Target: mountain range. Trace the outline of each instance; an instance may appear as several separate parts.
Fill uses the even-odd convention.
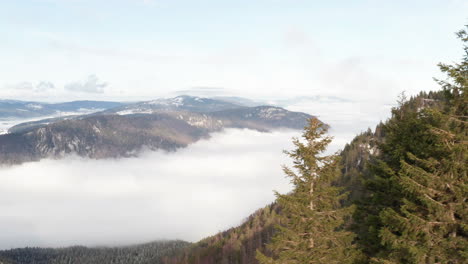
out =
[[[124,104],[120,102],[92,101],[77,101],[58,103],[48,103],[27,101],[11,100],[0,100],[0,118],[27,118],[58,115],[65,115],[68,113],[88,113],[100,111],[111,108],[120,106]]]
[[[204,138],[208,138],[211,133],[221,131],[226,128],[245,128],[266,132],[276,129],[302,129],[311,115],[303,113],[289,111],[283,108],[272,106],[260,106],[250,107],[215,99],[187,96],[179,96],[174,98],[154,100],[123,105],[119,103],[116,107],[85,115],[77,115],[52,118],[19,124],[9,129],[9,134],[0,135],[0,164],[17,164],[29,161],[35,161],[45,158],[60,158],[70,154],[97,159],[137,156],[143,149],[174,151]],[[81,104],[76,102],[69,104],[76,105]]]

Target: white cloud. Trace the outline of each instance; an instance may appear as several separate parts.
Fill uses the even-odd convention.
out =
[[[7,84],[0,88],[0,98],[33,101],[56,102],[79,100],[109,100],[110,98],[105,94],[109,87],[107,82],[100,81],[96,75],[90,74],[85,81],[69,82],[63,85],[57,85],[50,81],[26,82],[21,82],[14,84]]]
[[[28,82],[21,82],[23,83],[19,83],[13,86],[9,86],[13,89],[22,90],[26,90],[30,91],[34,90],[34,85],[33,87],[32,83]]]
[[[75,92],[94,93],[103,93],[105,87],[109,84],[100,82],[99,81],[96,75],[91,75],[89,76],[88,76],[87,80],[83,82],[77,82],[66,84],[64,88],[69,91]]]
[[[50,92],[56,89],[53,83],[44,81],[41,81],[40,83],[34,84],[30,82],[22,82],[15,84],[11,85],[7,85],[4,87],[4,91],[8,90],[12,92],[16,92],[20,97],[22,93],[24,93],[28,94],[35,93]]]
[[[36,87],[36,91],[41,92],[46,92],[50,91],[55,90],[55,86],[54,84],[50,82],[42,81]]]
[[[291,136],[298,136],[298,131],[286,131],[267,134],[254,131],[232,129],[215,135],[209,140],[201,141],[175,153],[149,152],[138,158],[98,161],[71,157],[64,160],[48,160],[7,168],[0,168],[0,228],[0,248],[32,246],[61,246],[77,244],[93,245],[102,244],[122,244],[142,242],[162,238],[178,238],[194,241],[230,227],[240,224],[242,220],[257,209],[266,205],[274,200],[273,189],[285,192],[289,189],[289,180],[284,177],[280,165],[289,162],[281,150],[291,148]]]

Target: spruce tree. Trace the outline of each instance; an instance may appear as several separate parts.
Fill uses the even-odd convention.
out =
[[[392,143],[392,137],[400,142],[393,144],[386,143],[382,149],[387,156],[387,166],[393,169],[390,179],[394,189],[400,190],[400,194],[393,198],[393,203],[380,211],[378,235],[383,249],[371,260],[378,263],[464,263],[468,257],[468,210],[467,206],[468,188],[467,166],[468,162],[467,147],[468,138],[466,126],[467,122],[466,93],[468,81],[468,53],[465,45],[465,56],[462,63],[451,66],[440,64],[442,71],[447,72],[451,81],[438,81],[443,85],[444,100],[428,105],[423,102],[416,110],[404,110],[411,105],[406,103],[398,110],[402,114],[394,116],[387,127],[390,137],[388,138]],[[468,37],[466,31],[461,31],[457,34],[466,42]],[[410,131],[400,130],[402,124],[410,124]],[[394,163],[399,159],[398,165]]]
[[[467,211],[466,204],[467,191],[466,158],[466,145],[455,139],[448,138],[442,128],[435,126],[428,133],[436,133],[439,139],[435,144],[446,148],[446,153],[437,157],[421,158],[411,153],[407,153],[405,158],[400,161],[401,167],[398,172],[394,175],[393,182],[401,192],[399,199],[399,207],[388,207],[381,211],[379,216],[382,226],[379,233],[382,243],[386,248],[382,255],[382,260],[392,261],[396,263],[462,263],[467,256],[465,251],[468,247],[466,236]],[[423,112],[428,115],[429,110]]]
[[[353,207],[343,207],[342,202],[346,197],[340,188],[334,186],[334,182],[341,176],[338,155],[321,156],[331,141],[331,137],[326,136],[327,126],[316,119],[311,119],[302,136],[303,142],[297,138],[293,140],[296,149],[287,153],[293,160],[293,168],[284,167],[285,174],[290,178],[294,188],[290,194],[277,194],[277,202],[281,208],[280,223],[276,233],[268,247],[273,257],[268,257],[257,251],[257,258],[261,264],[297,264],[320,263],[352,263],[353,259],[358,255],[352,243],[355,235],[345,229],[345,219],[352,214]]]

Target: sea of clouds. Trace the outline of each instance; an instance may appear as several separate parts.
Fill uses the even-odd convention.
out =
[[[147,151],[137,158],[93,160],[70,156],[60,160],[45,160],[0,169],[0,249],[30,246],[111,245],[122,245],[145,242],[160,239],[179,239],[195,241],[240,224],[250,214],[275,200],[273,189],[285,193],[291,189],[289,182],[282,172],[281,165],[291,163],[290,159],[281,151],[293,149],[291,138],[300,136],[301,131],[276,131],[268,134],[250,130],[228,129],[220,133],[213,134],[211,138],[199,141],[177,152]],[[290,110],[306,112],[317,116],[323,121],[331,125],[330,134],[335,137],[326,154],[337,152],[357,134],[370,128],[389,117],[391,105],[384,105],[374,102],[308,100],[289,103],[285,107]]]
[[[282,174],[281,165],[289,163],[289,159],[281,151],[292,148],[291,137],[300,135],[300,131],[279,131],[271,133],[262,133],[250,130],[229,129],[221,133],[212,134],[211,139],[200,141],[174,153],[158,152],[145,152],[138,158],[103,160],[94,160],[72,157],[60,160],[46,160],[0,169],[0,249],[29,246],[114,245],[138,243],[159,239],[180,239],[195,241],[241,223],[250,214],[274,201],[273,189],[285,193],[290,189],[289,180]]]

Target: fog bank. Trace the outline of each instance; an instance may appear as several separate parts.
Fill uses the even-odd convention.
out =
[[[288,191],[290,187],[281,170],[281,165],[290,162],[281,150],[292,148],[291,137],[300,135],[300,131],[287,131],[268,133],[246,130],[229,129],[222,133],[213,134],[212,139],[200,141],[175,153],[147,152],[140,157],[114,160],[94,160],[72,157],[61,160],[48,160],[0,169],[0,248],[33,246],[104,245],[115,245],[137,243],[158,239],[180,239],[195,241],[241,223],[245,217],[274,200],[273,190]]]

